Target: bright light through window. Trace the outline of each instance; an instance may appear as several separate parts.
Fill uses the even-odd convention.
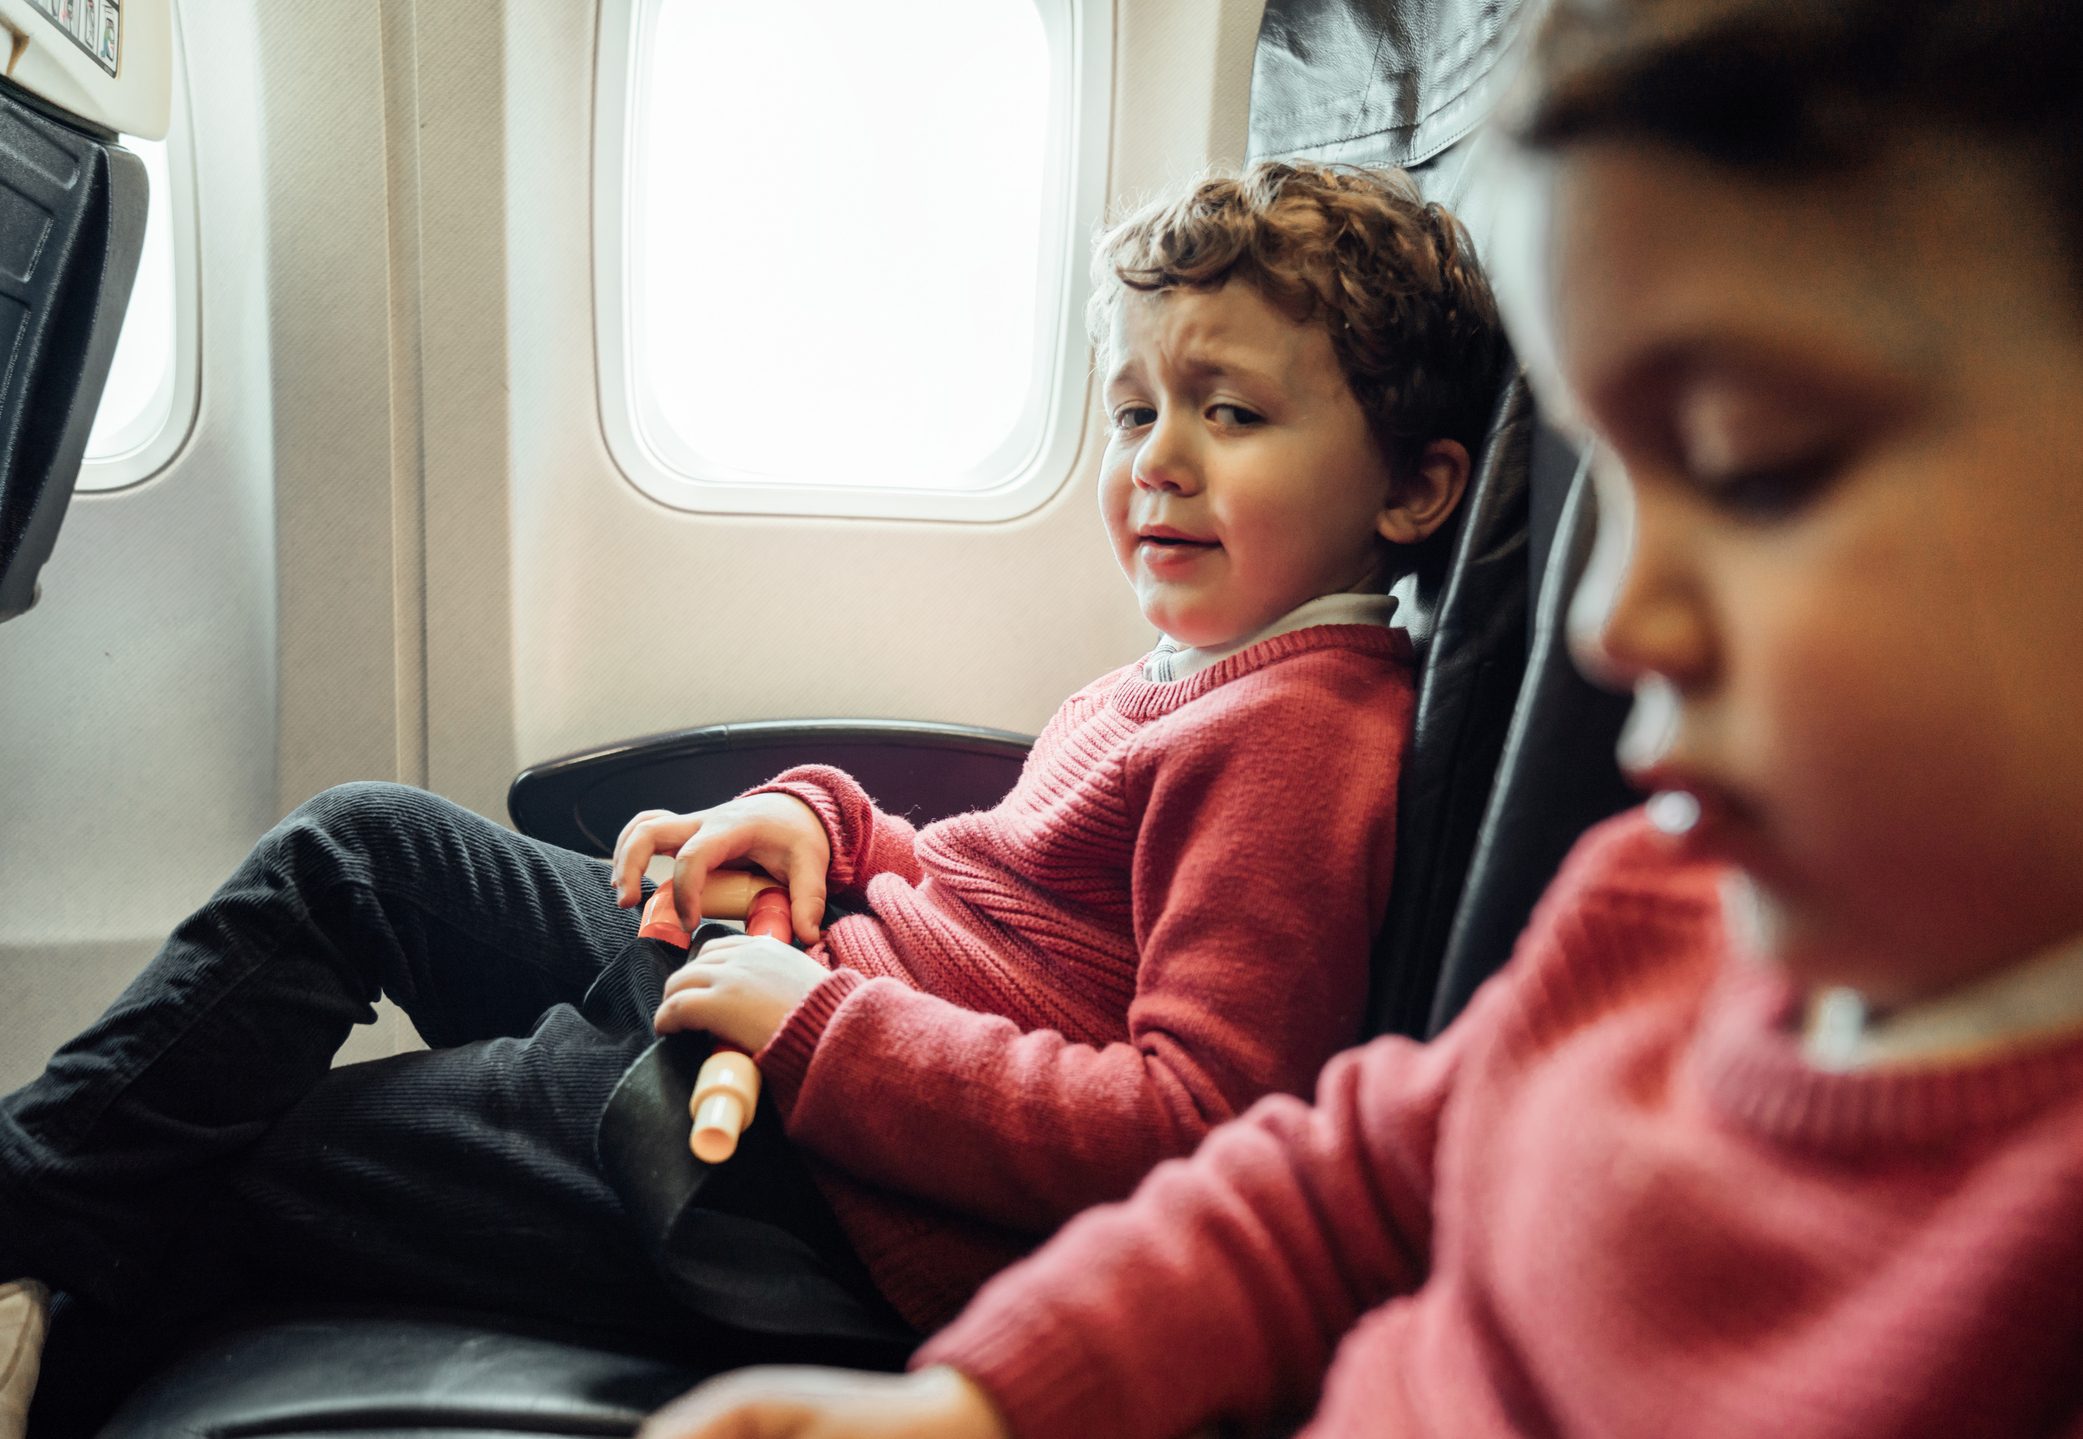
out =
[[[143,160],[149,180],[150,198],[142,256],[111,369],[84,456],[88,462],[112,460],[140,449],[160,435],[169,421],[176,389],[175,261],[170,214],[174,204],[165,142],[128,139],[123,143]]]
[[[1064,242],[1057,233],[1067,141],[1051,134],[1053,60],[1036,0],[907,0],[901,7],[848,0],[651,0],[636,81],[628,207],[630,276],[626,298],[637,405],[647,440],[676,468],[703,479],[830,486],[981,489],[1003,481],[1039,448],[1049,413]]]

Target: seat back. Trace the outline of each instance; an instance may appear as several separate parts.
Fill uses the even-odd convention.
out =
[[[1537,899],[1582,831],[1631,801],[1613,756],[1627,701],[1591,687],[1569,663],[1562,623],[1592,538],[1595,511],[1580,454],[1537,416],[1521,384],[1507,388],[1464,506],[1463,528],[1433,599],[1422,576],[1407,611],[1428,646],[1421,662],[1417,724],[1400,780],[1397,858],[1389,919],[1377,945],[1371,1022],[1377,1033],[1434,1034],[1507,958]],[[1493,212],[1481,125],[1508,85],[1525,18],[1523,0],[1268,0],[1255,56],[1251,124],[1253,155],[1406,167],[1425,194],[1457,212],[1482,248]]]
[[[1421,569],[1397,587],[1398,621],[1411,631],[1419,657],[1415,721],[1398,779],[1397,843],[1389,911],[1375,945],[1369,1031],[1424,1034],[1523,671],[1529,628],[1531,465],[1537,418],[1515,362],[1499,378],[1498,402],[1449,536],[1432,541]],[[1493,105],[1518,4],[1481,0],[1269,0],[1254,55],[1249,131],[1250,157],[1404,167],[1428,197],[1456,209],[1467,139]]]
[[[1526,0],[1267,0],[1254,53],[1247,150],[1253,158],[1303,158],[1320,162],[1417,168],[1430,164],[1476,131],[1494,109],[1509,76]]]
[[[1616,767],[1615,746],[1629,706],[1628,697],[1595,688],[1570,663],[1564,634],[1568,606],[1588,558],[1597,517],[1586,464],[1578,460],[1553,520],[1552,539],[1535,547],[1546,556],[1534,577],[1533,634],[1523,681],[1446,944],[1424,1032],[1435,1033],[1459,1013],[1478,986],[1506,962],[1537,901],[1577,838],[1589,827],[1623,808],[1634,799]],[[1572,453],[1558,445],[1548,467],[1536,465],[1537,473],[1553,474]]]
[[[1489,793],[1525,661],[1531,398],[1512,361],[1446,545],[1435,552],[1435,559],[1396,587],[1400,621],[1412,629],[1418,670],[1414,723],[1398,779],[1395,853],[1389,908],[1373,952],[1368,1024],[1370,1033],[1423,1033],[1460,899],[1464,876]]]
[[[135,155],[17,87],[0,80],[0,622],[30,609],[40,593],[38,577],[53,548],[74,487],[112,360],[143,244],[147,197],[145,167]]]

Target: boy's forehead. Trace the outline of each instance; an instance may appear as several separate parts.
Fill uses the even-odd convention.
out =
[[[1961,360],[1961,352],[1985,345],[1992,326],[2045,326],[2050,309],[2064,313],[2073,282],[2042,204],[2017,194],[2042,212],[2037,235],[2029,219],[2015,231],[2006,217],[2002,246],[1989,245],[1990,215],[2013,211],[2019,177],[1957,168],[1958,156],[1942,157],[1906,145],[1865,173],[1797,183],[1769,184],[1659,147],[1614,142],[1586,145],[1564,155],[1550,193],[1553,287],[1543,307],[1555,364],[1594,414],[1700,362],[1875,371],[1911,378]]]
[[[1115,374],[1156,363],[1182,368],[1252,370],[1276,378],[1307,363],[1318,346],[1329,355],[1328,337],[1320,324],[1298,324],[1272,305],[1251,285],[1234,280],[1215,290],[1176,288],[1152,292],[1125,292],[1114,308],[1110,326],[1110,367]]]

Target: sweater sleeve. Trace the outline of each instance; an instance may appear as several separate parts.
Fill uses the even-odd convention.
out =
[[[1312,1106],[1276,1095],[1212,1136],[1192,1158],[1160,1166],[1129,1201],[1083,1214],[1034,1255],[988,1282],[967,1309],[916,1353],[913,1368],[946,1363],[986,1390],[1017,1439],[1147,1439],[1186,1432],[1217,1418],[1261,1419],[1310,1408],[1339,1347],[1365,1351],[1401,1318],[1398,1301],[1417,1292],[1431,1271],[1443,1168],[1456,1147],[1456,1107],[1475,1123],[1482,1098],[1516,1084],[1526,1058],[1583,1006],[1575,988],[1556,979],[1566,963],[1598,976],[1607,965],[1604,949],[1584,950],[1581,915],[1614,899],[1639,907],[1625,871],[1641,829],[1628,816],[1597,828],[1579,844],[1534,912],[1509,964],[1480,988],[1462,1014],[1429,1045],[1389,1036],[1342,1055],[1326,1067]],[[1337,1415],[1319,1410],[1309,1432],[1375,1433],[1386,1408],[1367,1404],[1395,1374],[1375,1364],[1341,1390]]]
[[[1160,1161],[1190,1152],[1210,1130],[1268,1092],[1305,1093],[1326,1059],[1359,1035],[1371,936],[1386,909],[1402,719],[1373,692],[1370,703],[1320,707],[1304,725],[1269,692],[1267,714],[1237,714],[1190,732],[1157,736],[1128,778],[1143,804],[1131,861],[1131,911],[1138,958],[1124,1041],[1097,1046],[972,1010],[888,979],[826,985],[785,1024],[759,1061],[795,1140],[858,1177],[1027,1234],[1047,1233],[1082,1208],[1123,1197]],[[1368,775],[1366,783],[1320,784],[1323,775]]]
[[[844,771],[832,766],[807,765],[793,768],[745,793],[783,793],[798,799],[815,811],[827,832],[832,854],[827,880],[832,892],[859,892],[874,875],[887,872],[916,883],[921,874],[915,851],[916,830],[907,819],[880,811],[858,782]]]
[[[1082,1215],[1034,1257],[989,1282],[967,1310],[919,1352],[912,1365],[949,1364],[989,1392],[1017,1438],[1177,1435],[1218,1416],[1254,1419],[1305,1408],[1341,1337],[1366,1310],[1420,1285],[1429,1263],[1436,1139],[1469,1032],[1459,1025],[1429,1048],[1389,1038],[1336,1058],[1324,1073],[1313,1108],[1286,1096],[1271,1097],[1210,1139],[1193,1158],[1160,1166],[1129,1202]]]

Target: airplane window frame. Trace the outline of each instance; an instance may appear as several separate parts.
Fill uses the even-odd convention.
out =
[[[139,486],[166,470],[185,446],[198,418],[200,394],[199,243],[194,138],[178,7],[172,15],[173,67],[171,119],[164,145],[169,194],[149,197],[154,207],[161,206],[172,251],[173,324],[168,364],[161,372],[160,385],[171,389],[165,414],[152,429],[115,454],[83,458],[74,493],[104,495]],[[141,258],[140,267],[153,261],[149,254]]]
[[[649,497],[676,510],[717,514],[990,522],[1014,519],[1043,506],[1068,483],[1085,436],[1092,379],[1082,313],[1090,290],[1087,258],[1089,238],[1104,212],[1112,81],[1113,0],[1033,0],[1049,48],[1052,78],[1042,259],[1049,323],[1038,328],[1037,341],[1052,346],[1024,409],[1042,411],[1022,454],[1001,452],[987,461],[1002,473],[981,485],[918,487],[834,485],[725,472],[667,440],[636,355],[636,326],[631,323],[635,226],[629,222],[645,40],[664,0],[605,0],[600,12],[593,206],[596,399],[609,456],[623,476]]]

